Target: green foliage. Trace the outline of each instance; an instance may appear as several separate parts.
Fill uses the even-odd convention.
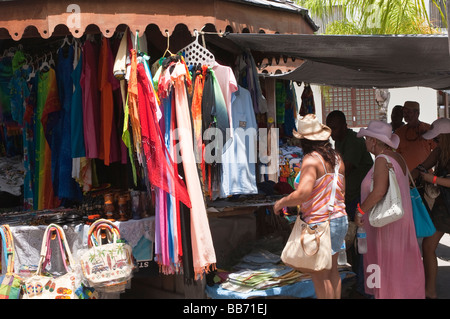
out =
[[[322,33],[329,34],[427,34],[438,33],[438,30],[432,26],[426,13],[424,0],[297,0],[296,2],[303,7],[309,10],[312,17],[316,17],[328,22],[325,30],[321,30]],[[445,15],[446,11],[445,6],[441,9],[437,3],[433,1],[441,14],[443,21],[447,21]]]

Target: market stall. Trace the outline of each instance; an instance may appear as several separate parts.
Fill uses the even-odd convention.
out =
[[[258,129],[286,125],[288,136],[298,110],[292,98],[292,88],[289,81],[260,83],[255,62],[247,51],[221,41],[224,32],[312,32],[316,29],[304,10],[293,5],[269,1],[204,1],[200,2],[172,1],[142,7],[140,1],[123,3],[115,1],[104,8],[90,1],[80,1],[76,7],[66,2],[48,0],[38,10],[34,2],[26,6],[13,1],[1,3],[0,32],[3,55],[0,60],[1,136],[1,156],[9,159],[19,155],[21,177],[14,180],[19,186],[7,182],[20,198],[19,204],[2,212],[2,224],[10,223],[18,250],[16,268],[33,266],[38,256],[36,251],[44,225],[51,223],[65,224],[75,256],[79,245],[84,246],[86,227],[99,218],[115,221],[139,261],[148,261],[149,254],[159,276],[182,276],[187,283],[201,281],[216,269],[218,261],[214,239],[215,228],[210,226],[208,210],[219,205],[216,200],[232,200],[240,196],[263,196],[289,193],[289,181],[301,161],[301,153],[297,150],[284,152],[284,180],[278,180],[279,167],[275,165],[270,173],[260,168],[277,162],[278,148],[268,150],[266,145],[278,144],[271,134]],[[268,207],[270,202],[256,202],[255,208]],[[265,156],[262,162],[259,157],[258,149]],[[214,134],[204,137],[209,128]],[[134,279],[143,281],[138,272]],[[277,21],[268,27],[267,21]],[[241,136],[239,129],[247,129]],[[241,158],[237,163],[229,159]],[[234,210],[236,217],[243,214]],[[262,146],[258,142],[268,139]]]

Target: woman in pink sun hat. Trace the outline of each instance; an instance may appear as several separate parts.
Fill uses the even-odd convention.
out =
[[[363,128],[358,132],[357,137],[365,137],[367,150],[375,156],[374,165],[364,179],[361,185],[361,200],[355,222],[359,226],[363,226],[367,235],[367,252],[364,256],[365,291],[377,299],[425,299],[425,284],[423,264],[419,246],[417,241],[413,217],[410,193],[408,169],[405,161],[401,155],[394,151],[399,145],[399,137],[392,133],[392,128],[388,123],[376,120],[370,122],[367,128]],[[389,168],[394,170],[399,187],[401,195],[404,214],[401,219],[390,223],[382,227],[374,227],[369,222],[369,216],[374,206],[383,199],[388,190],[389,184]]]

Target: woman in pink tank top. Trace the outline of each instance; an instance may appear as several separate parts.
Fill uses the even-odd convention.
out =
[[[330,218],[330,227],[332,247],[332,269],[310,273],[314,284],[317,299],[339,299],[341,295],[341,279],[337,267],[337,260],[339,251],[346,248],[344,242],[348,227],[348,223],[344,200],[345,186],[345,170],[344,163],[328,141],[332,130],[318,121],[315,115],[309,114],[299,119],[298,123],[299,131],[294,131],[294,137],[301,139],[304,156],[302,163],[300,179],[295,191],[276,202],[273,208],[275,214],[279,214],[283,207],[291,207],[300,206],[302,219],[310,225],[325,222]],[[339,166],[334,210],[330,214],[328,209],[336,164]]]

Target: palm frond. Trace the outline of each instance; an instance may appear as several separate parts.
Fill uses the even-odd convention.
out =
[[[432,27],[426,9],[424,0],[320,0],[297,0],[297,3],[310,11],[312,18],[316,17],[326,22],[332,21],[327,23],[325,33],[330,34],[408,34],[437,33],[436,29]],[[442,10],[438,3],[441,0],[433,0],[433,3],[437,6],[444,22],[446,19],[445,14],[447,10]],[[340,12],[338,19],[336,12]]]

